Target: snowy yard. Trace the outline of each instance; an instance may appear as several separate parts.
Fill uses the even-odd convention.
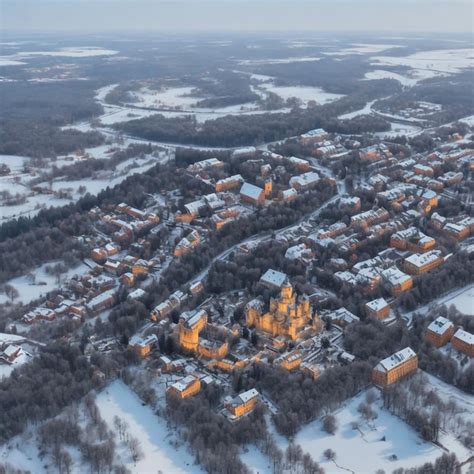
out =
[[[424,442],[414,430],[400,419],[382,408],[379,391],[372,389],[379,397],[371,406],[378,416],[373,422],[364,422],[356,408],[365,401],[366,391],[349,400],[345,406],[334,413],[338,428],[333,436],[323,430],[321,420],[317,420],[305,426],[295,437],[295,443],[301,445],[303,452],[308,452],[325,470],[328,474],[348,472],[352,471],[359,474],[374,473],[379,469],[384,469],[387,474],[398,468],[408,468],[418,466],[434,460],[443,454],[443,449],[431,443]],[[268,474],[272,472],[269,460],[254,446],[246,446],[240,457],[255,474]],[[470,407],[473,398],[446,384],[428,375],[430,382],[435,388],[439,396],[446,398],[454,397],[457,402],[464,397],[464,406]],[[450,434],[442,433],[439,441],[450,451],[454,451],[461,461],[465,461],[469,456],[469,451]],[[277,433],[268,417],[270,430],[279,448],[285,451],[288,444],[287,440]],[[335,462],[326,460],[323,453],[328,449],[332,449],[336,454]],[[357,423],[358,429],[353,428],[353,423]]]
[[[166,425],[165,420],[155,415],[149,406],[144,406],[138,397],[122,382],[117,380],[111,384],[102,392],[98,396],[96,402],[104,419],[112,430],[114,426],[113,422],[115,415],[128,423],[130,434],[140,440],[142,449],[145,454],[143,459],[134,464],[126,451],[120,452],[123,464],[134,473],[141,474],[156,473],[159,469],[165,474],[191,474],[203,472],[198,466],[194,465],[193,457],[183,445],[176,447],[169,442],[174,439]]]
[[[9,280],[7,283],[13,286],[18,291],[19,295],[14,301],[26,304],[36,299],[46,295],[46,293],[58,287],[57,279],[55,275],[49,274],[45,271],[47,266],[53,266],[56,262],[49,262],[29,272],[33,277],[26,275]],[[76,267],[70,269],[61,276],[61,283],[75,275],[81,275],[90,269],[82,263]],[[0,292],[0,304],[6,303],[9,299],[6,294]]]
[[[15,368],[17,368],[31,360],[33,356],[29,352],[23,351],[16,359],[13,364],[7,364],[0,361],[0,381],[4,377],[8,377]]]
[[[471,316],[474,316],[474,285],[471,285],[462,292],[451,298],[445,300],[444,304],[449,305],[453,304],[461,313]]]

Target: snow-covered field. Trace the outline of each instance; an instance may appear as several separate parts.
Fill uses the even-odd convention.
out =
[[[460,121],[461,121],[472,127],[474,127],[474,115],[470,115],[472,116],[469,116],[459,120]]]
[[[444,453],[440,447],[423,441],[414,430],[398,418],[382,408],[380,397],[372,406],[378,416],[373,422],[365,423],[356,409],[360,403],[364,402],[366,392],[362,392],[347,403],[344,407],[333,413],[336,419],[338,428],[334,436],[323,431],[321,420],[314,421],[303,428],[295,437],[295,443],[300,444],[304,452],[308,452],[328,473],[341,473],[351,471],[357,473],[374,473],[379,469],[384,469],[387,473],[401,467],[406,468],[418,466],[436,459]],[[248,447],[248,451],[241,455],[243,460],[256,473],[272,473],[271,469],[266,458],[254,447]],[[448,449],[454,451],[463,462],[469,455],[468,450],[452,436],[444,434],[441,439]],[[433,378],[433,385],[448,392],[447,396],[459,391]],[[274,438],[281,450],[286,450],[287,441],[272,430]],[[326,460],[323,454],[326,449],[332,449],[336,454],[336,463]],[[360,429],[352,429],[356,421]],[[388,459],[393,455],[397,456],[394,460]]]
[[[0,57],[0,66],[15,66],[27,64],[24,62],[11,59],[8,59],[8,57]]]
[[[13,173],[13,171],[17,172],[22,170],[25,163],[27,163],[31,159],[30,157],[15,155],[0,155],[0,164],[6,164],[10,168]],[[2,176],[0,179],[3,178]]]
[[[442,302],[448,306],[453,305],[462,313],[470,316],[474,316],[474,285],[469,285],[465,290],[453,296],[449,296]]]
[[[193,87],[183,87],[165,88],[158,91],[144,87],[137,91],[131,92],[131,95],[135,97],[137,101],[134,105],[140,105],[145,107],[166,108],[179,108],[177,109],[192,107],[201,98],[194,96],[190,96],[193,90]]]
[[[321,88],[317,87],[299,86],[277,86],[272,83],[265,83],[260,86],[263,90],[275,93],[284,100],[294,97],[300,99],[305,106],[310,101],[315,101],[319,104],[325,104],[339,99],[343,97],[343,95],[326,92]]]
[[[34,275],[34,279],[27,275],[15,278],[6,282],[11,285],[18,291],[19,295],[14,301],[26,304],[42,296],[46,295],[46,293],[58,287],[56,276],[48,274],[45,269],[47,266],[51,266],[59,262],[48,262],[35,269],[30,272],[30,275]],[[61,282],[75,275],[81,275],[90,269],[85,265],[81,263],[79,266],[70,269],[61,276]],[[0,304],[6,303],[9,300],[6,294],[0,292]]]
[[[140,440],[142,450],[145,454],[144,458],[135,464],[125,452],[120,453],[124,464],[134,474],[147,474],[156,473],[159,469],[165,474],[185,474],[203,473],[199,466],[194,465],[193,457],[182,444],[177,447],[169,443],[175,438],[167,427],[165,420],[155,415],[149,406],[144,406],[138,397],[122,381],[115,381],[98,395],[96,402],[102,417],[112,430],[114,426],[113,422],[115,415],[127,422],[130,434]]]
[[[319,57],[314,57],[311,56],[307,57],[294,57],[274,59],[261,59],[249,60],[251,59],[237,61],[239,65],[251,66],[260,65],[285,64],[295,63],[300,62],[305,62],[318,61],[322,59]]]
[[[391,71],[382,70],[376,69],[378,70],[371,71],[365,74],[364,78],[367,80],[390,79],[398,80],[403,86],[413,86],[422,79],[411,78]]]
[[[323,53],[329,56],[342,56],[352,54],[358,54],[358,55],[375,53],[385,51],[389,49],[402,47],[400,45],[390,44],[377,44],[357,43],[353,43],[350,48],[339,49],[338,51]]]
[[[410,76],[415,79],[420,80],[432,77],[459,73],[464,69],[474,67],[474,50],[465,48],[461,49],[440,50],[419,52],[405,57],[379,56],[371,57],[372,65],[379,67],[382,66],[405,66],[411,68],[411,72]]]
[[[394,137],[398,135],[412,136],[418,134],[422,130],[421,127],[413,125],[403,124],[398,123],[394,122],[390,122],[391,126],[391,130],[384,132],[378,132],[373,135],[383,138],[387,138]]]
[[[118,54],[118,51],[100,48],[101,47],[92,47],[87,46],[83,47],[70,47],[60,48],[59,50],[51,51],[32,51],[20,52],[13,55],[4,56],[0,57],[0,63],[11,61],[15,62],[19,59],[25,59],[37,56],[67,57],[74,58],[78,58],[102,56],[108,56]],[[9,66],[13,64],[5,64]]]
[[[273,473],[271,463],[267,457],[254,445],[249,445],[244,447],[243,451],[240,457],[243,463],[250,469],[253,474],[260,474]]]
[[[363,115],[370,115],[372,111],[372,109],[371,111],[373,104],[379,99],[375,99],[375,100],[369,102],[362,108],[361,109],[338,116],[339,119],[351,119],[358,116]]]

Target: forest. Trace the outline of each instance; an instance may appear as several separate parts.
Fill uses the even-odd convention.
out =
[[[0,110],[0,154],[11,154],[35,157],[55,156],[102,144],[104,140],[101,134],[97,132],[88,132],[84,133],[77,130],[63,129],[58,128],[77,121],[84,120],[100,114],[103,108],[94,101],[94,89],[99,84],[86,81],[70,81],[66,82],[0,82],[0,95],[2,99],[2,106]]]

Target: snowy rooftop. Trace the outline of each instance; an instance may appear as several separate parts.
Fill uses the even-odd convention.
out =
[[[375,311],[379,311],[389,305],[388,304],[384,298],[379,298],[366,303],[366,305],[367,307]]]
[[[238,395],[233,401],[234,404],[241,404],[246,403],[250,400],[258,396],[259,392],[255,389],[251,389]]]
[[[301,175],[292,177],[289,182],[291,186],[298,185],[302,187],[308,186],[317,183],[320,179],[319,175],[317,173],[310,171],[312,172],[308,172]]]
[[[395,266],[385,270],[381,273],[382,278],[388,282],[392,285],[396,285],[401,284],[406,281],[411,279],[411,277],[400,270]]]
[[[474,335],[462,329],[458,329],[454,335],[454,337],[472,346],[474,343]]]
[[[260,278],[260,282],[268,284],[275,286],[280,287],[283,285],[287,278],[287,274],[271,269],[270,269],[265,272],[265,274]]]
[[[176,382],[172,385],[170,386],[172,387],[179,392],[182,392],[188,388],[190,384],[192,384],[196,379],[193,375],[189,375]]]
[[[240,194],[251,198],[256,200],[260,197],[263,192],[263,189],[256,186],[250,183],[244,183],[241,189],[240,190]]]
[[[415,352],[409,347],[403,349],[381,361],[379,363],[376,367],[376,370],[383,372],[388,371],[398,366],[408,360],[416,356]]]
[[[235,182],[235,181],[242,182],[244,181],[241,175],[239,174],[218,180],[216,184],[223,184]]]
[[[301,136],[305,138],[311,138],[323,136],[327,135],[327,133],[324,129],[320,128],[316,129],[310,130],[302,135]]]
[[[447,330],[453,326],[453,323],[447,319],[441,316],[436,319],[428,326],[428,330],[437,334],[444,334]]]
[[[183,312],[180,318],[187,327],[191,328],[195,325],[203,318],[207,316],[207,315],[206,311],[201,309],[202,310],[199,310]]]
[[[435,261],[441,257],[441,251],[437,250],[433,250],[422,254],[414,254],[406,258],[405,261],[417,267],[422,267],[431,263]]]

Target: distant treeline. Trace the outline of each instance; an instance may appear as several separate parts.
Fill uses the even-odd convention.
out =
[[[102,107],[94,101],[94,90],[99,84],[95,82],[85,81],[69,81],[44,83],[26,82],[0,82],[1,105],[0,112],[0,154],[13,154],[37,157],[51,156],[68,153],[82,148],[100,145],[103,141],[102,135],[95,132],[82,133],[76,130],[62,130],[58,128],[78,121],[88,119],[103,112]]]

